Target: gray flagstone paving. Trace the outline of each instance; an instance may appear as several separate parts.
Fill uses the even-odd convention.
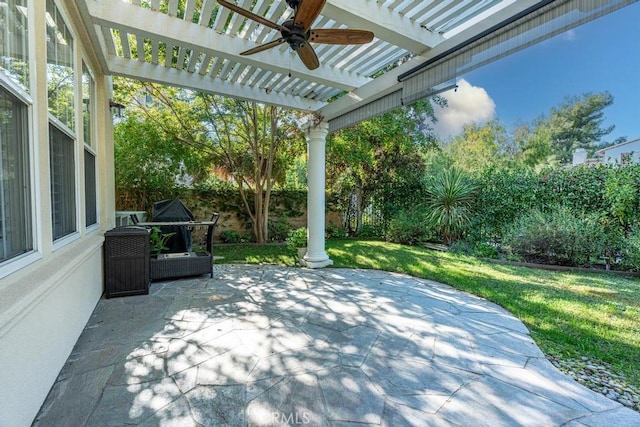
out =
[[[35,426],[268,426],[291,425],[326,426],[640,426],[640,414],[586,388],[553,368],[533,341],[524,325],[499,306],[439,283],[386,272],[348,269],[307,269],[270,266],[221,266],[216,266],[213,278],[203,277],[151,284],[150,295],[100,301],[35,421]]]

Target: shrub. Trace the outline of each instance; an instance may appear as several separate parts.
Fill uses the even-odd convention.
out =
[[[488,243],[478,243],[474,244],[473,241],[465,240],[460,240],[450,244],[449,251],[453,253],[472,256],[480,258],[486,258],[495,259],[499,258],[499,254],[498,250],[495,246]]]
[[[307,229],[302,227],[289,231],[286,241],[288,248],[295,253],[298,248],[302,248],[307,246]]]
[[[640,167],[619,168],[609,166],[583,167],[565,169],[547,169],[538,173],[526,168],[517,168],[505,170],[487,169],[476,175],[476,183],[479,189],[473,209],[474,213],[470,227],[473,239],[477,241],[489,241],[501,237],[521,214],[535,208],[542,211],[550,211],[561,205],[567,207],[576,215],[596,214],[600,217],[619,213],[627,218],[632,209],[628,209],[630,199],[634,197],[640,201],[640,197],[625,189],[621,192],[619,183],[635,183],[635,189],[640,185]]]
[[[497,259],[499,254],[496,247],[488,243],[478,243],[473,249],[473,255],[477,257],[484,258]]]
[[[223,242],[226,243],[240,243],[242,240],[242,236],[235,230],[225,230],[220,233],[220,237]]]
[[[589,265],[593,258],[600,256],[604,253],[606,239],[601,226],[593,217],[577,218],[567,207],[557,207],[546,213],[536,210],[531,211],[517,220],[503,238],[503,243],[514,253],[523,257],[526,261],[562,265],[574,266]]]
[[[335,225],[330,223],[326,226],[326,230],[327,238],[336,238],[338,239],[346,237],[346,233],[344,229],[344,228]]]
[[[399,212],[390,220],[387,231],[386,239],[392,242],[404,244],[413,245],[433,239],[434,234],[429,227],[425,217],[424,211],[417,209],[407,209]]]
[[[449,244],[456,238],[462,235],[470,222],[470,208],[476,194],[476,186],[463,172],[454,168],[450,168],[438,174],[427,187],[427,204],[430,224],[441,233],[444,243]]]
[[[635,165],[617,169],[608,175],[604,185],[605,191],[604,198],[606,201],[612,216],[616,219],[621,227],[625,230],[629,230],[632,225],[638,220],[637,212],[640,211],[640,165]]]
[[[475,202],[473,208],[474,212],[470,225],[470,236],[474,241],[485,242],[500,237],[506,230],[523,212],[543,204],[540,200],[540,189],[537,183],[538,176],[528,169],[504,170],[486,169],[476,179],[476,185],[478,189]]]
[[[361,228],[357,233],[357,237],[367,239],[379,239],[384,237],[384,232],[382,228],[374,225],[368,224],[363,224]]]
[[[617,170],[608,166],[579,166],[574,168],[564,169],[556,169],[544,171],[539,176],[538,188],[542,197],[538,202],[538,206],[548,206],[562,205],[567,207],[576,213],[603,213],[607,211],[607,203],[604,198],[605,181],[610,174],[618,174]]]
[[[467,240],[459,240],[452,243],[449,247],[449,252],[462,255],[467,255],[471,256],[473,252],[473,248],[471,243]]]
[[[640,226],[634,226],[631,230],[627,237],[624,239],[621,253],[622,257],[621,267],[626,270],[631,271],[640,271]]]
[[[285,241],[291,229],[285,217],[274,220],[269,220],[268,227],[269,233],[269,241],[275,241],[280,242]]]

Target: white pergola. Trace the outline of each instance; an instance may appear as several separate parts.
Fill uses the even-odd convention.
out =
[[[311,113],[306,125],[309,147],[308,251],[305,259],[312,268],[331,264],[324,248],[325,137],[328,133],[451,87],[459,75],[629,4],[630,0],[328,0],[312,28],[345,28],[369,30],[375,34],[373,41],[362,46],[313,45],[321,65],[315,70],[308,70],[286,44],[249,56],[238,54],[281,37],[278,32],[222,7],[214,0],[77,0],[77,6],[104,74],[121,76],[286,107]],[[237,5],[276,23],[283,23],[293,12],[284,0],[238,0]]]

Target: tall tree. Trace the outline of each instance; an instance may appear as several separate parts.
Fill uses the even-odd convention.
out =
[[[480,170],[489,166],[494,166],[504,162],[506,157],[510,154],[507,143],[509,142],[505,128],[497,121],[495,120],[481,126],[476,124],[468,124],[464,126],[463,133],[455,138],[443,149],[444,153],[452,159],[454,166],[466,171],[471,172]]]
[[[162,120],[163,128],[133,112],[128,112],[125,119],[116,124],[114,131],[115,149],[115,173],[116,191],[121,203],[125,203],[128,209],[139,209],[150,210],[154,202],[166,197],[173,197],[176,188],[192,179],[202,177],[206,172],[209,162],[202,152],[189,145],[181,143],[174,135],[179,133],[179,127],[171,115],[165,114]],[[174,130],[166,132],[167,127]]]
[[[613,130],[615,126],[603,127],[605,108],[613,103],[613,97],[607,92],[593,94],[588,93],[581,96],[566,97],[560,105],[551,109],[549,116],[542,116],[530,124],[522,124],[509,133],[496,119],[483,126],[472,124],[465,125],[463,132],[444,148],[444,152],[458,168],[469,171],[475,171],[490,167],[511,167],[519,165],[536,169],[542,165],[564,164],[571,163],[574,151],[578,148],[585,148],[592,153],[603,143],[602,138]]]
[[[517,160],[517,163],[529,168],[535,168],[542,164],[548,159],[551,154],[551,142],[549,126],[542,121],[538,121],[533,125],[522,125],[518,127],[512,132],[512,136],[519,149],[515,156]]]
[[[430,124],[436,121],[431,102],[445,105],[445,99],[437,97],[432,100],[421,101],[411,106],[398,109],[360,123],[350,128],[344,129],[331,136],[327,148],[327,162],[330,166],[327,177],[334,192],[338,193],[343,204],[342,208],[347,212],[347,221],[346,225],[350,232],[357,232],[361,230],[364,210],[375,199],[379,202],[384,214],[385,209],[397,203],[410,203],[412,191],[422,178],[424,173],[424,160],[422,154],[428,148],[434,147],[436,143]]]
[[[287,167],[292,159],[303,150],[302,135],[296,123],[297,116],[293,113],[274,106],[261,105],[257,103],[222,98],[212,95],[200,94],[199,98],[202,102],[202,116],[210,130],[210,143],[218,166],[223,168],[235,182],[253,226],[254,238],[259,244],[268,241],[268,224],[271,193],[275,183],[284,180]]]
[[[145,119],[170,136],[169,140],[191,147],[210,160],[210,170],[224,171],[227,178],[235,182],[251,222],[255,241],[261,243],[268,241],[268,226],[271,191],[276,182],[284,180],[286,169],[292,159],[303,151],[303,139],[295,122],[298,117],[295,113],[280,108],[193,92],[146,83],[120,81],[118,88],[124,99],[138,106]],[[166,116],[173,117],[168,123],[177,123],[177,126],[168,126]]]
[[[573,152],[578,148],[584,148],[590,151],[594,151],[596,147],[601,142],[602,138],[612,132],[615,126],[603,127],[604,117],[604,109],[613,104],[613,96],[607,92],[599,93],[586,93],[581,96],[566,97],[560,105],[551,109],[550,117],[539,124],[548,127],[552,153],[561,163],[566,164],[572,161]]]

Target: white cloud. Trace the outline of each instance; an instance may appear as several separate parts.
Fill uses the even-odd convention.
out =
[[[574,41],[577,39],[577,35],[574,29],[571,29],[563,33],[563,39],[567,41]]]
[[[484,88],[473,86],[462,78],[458,83],[457,91],[451,90],[443,93],[442,96],[448,100],[448,106],[443,108],[435,106],[435,114],[438,121],[433,127],[437,136],[442,140],[446,140],[461,133],[465,124],[474,123],[481,125],[486,123],[495,118],[495,104]]]

